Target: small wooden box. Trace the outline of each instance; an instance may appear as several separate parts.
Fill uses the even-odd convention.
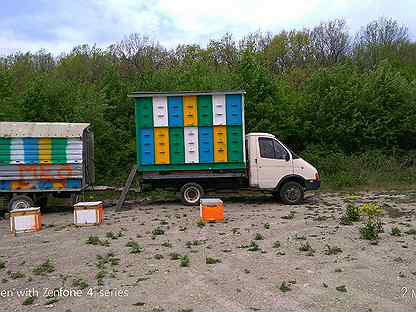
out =
[[[103,205],[101,201],[94,202],[80,202],[74,205],[74,225],[92,225],[99,224],[103,223],[104,219],[104,210]]]
[[[224,221],[224,207],[223,203],[221,199],[212,198],[208,198],[206,199],[201,199],[200,202],[200,216],[203,222],[207,222]]]
[[[30,207],[32,208],[27,208],[14,210],[10,212],[10,226],[11,232],[15,235],[18,233],[30,232],[39,231],[42,229],[42,219],[40,211],[40,207]]]

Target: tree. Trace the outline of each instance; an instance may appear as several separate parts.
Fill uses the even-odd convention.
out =
[[[326,23],[322,23],[311,31],[311,39],[314,53],[317,63],[321,65],[331,65],[339,63],[346,59],[350,52],[350,37],[345,20],[339,19],[334,20]]]
[[[408,29],[397,21],[387,18],[382,17],[375,21],[371,22],[360,30],[356,36],[354,46],[354,52],[356,61],[361,64],[370,68],[373,67],[383,59],[388,58],[393,58],[400,53],[401,48],[405,45],[409,43],[408,34]]]

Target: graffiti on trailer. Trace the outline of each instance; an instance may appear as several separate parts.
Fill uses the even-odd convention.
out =
[[[43,180],[58,179],[65,179],[69,176],[73,176],[73,169],[71,164],[61,165],[38,164],[40,165],[19,165],[19,173],[21,178],[23,179],[29,176],[32,177],[36,177]]]
[[[0,191],[37,191],[54,190],[77,189],[81,189],[81,177],[79,177],[80,173],[74,172],[73,165],[70,164],[62,165],[38,164],[40,165],[18,165],[18,179],[13,179],[0,181]]]

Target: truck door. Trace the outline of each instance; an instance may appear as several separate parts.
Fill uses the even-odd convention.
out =
[[[281,178],[287,175],[293,174],[293,165],[290,153],[286,149],[284,146],[279,143],[276,139],[268,137],[258,137],[258,144],[257,167],[259,188],[266,189],[272,189],[276,187]]]

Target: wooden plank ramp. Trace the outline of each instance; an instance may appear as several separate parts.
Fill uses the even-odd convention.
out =
[[[131,170],[125,185],[118,201],[115,210],[118,211],[121,209],[124,203],[131,186],[134,179],[136,175],[137,171],[137,165],[134,165],[132,169]]]

